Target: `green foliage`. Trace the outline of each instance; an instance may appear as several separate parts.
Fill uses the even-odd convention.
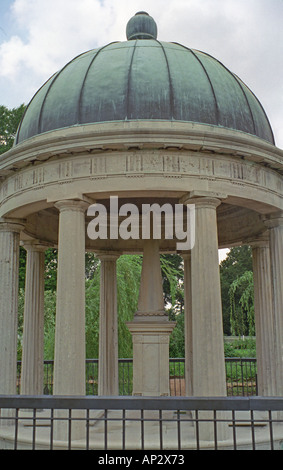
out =
[[[100,287],[100,265],[99,265],[93,275],[92,279],[86,280],[86,358],[98,358],[99,332],[99,301],[100,295],[99,291]]]
[[[22,247],[20,247],[19,266],[19,289],[25,289],[25,283],[26,265],[26,250]]]
[[[132,358],[132,337],[125,323],[131,321],[137,309],[142,265],[142,257],[137,255],[122,255],[117,262],[117,290],[119,357]],[[100,277],[100,263],[94,255],[87,253],[86,265],[86,358],[98,358],[99,332]],[[177,324],[172,336],[170,350],[172,357],[184,357],[184,314],[178,299],[180,287],[175,285],[181,278],[181,272],[175,267],[180,265],[180,259],[173,259],[168,255],[163,257],[161,262],[163,279],[167,286],[167,298],[175,302],[169,309],[170,320],[174,320]],[[54,346],[56,311],[56,285],[57,251],[49,249],[46,253],[45,274],[45,333],[44,359],[54,359]],[[21,286],[19,292],[19,358],[21,354],[21,342],[23,331],[25,263],[26,261],[25,250],[21,250]]]
[[[170,337],[170,346],[169,353],[171,358],[180,358],[185,356],[184,318],[184,301],[183,282],[184,278],[183,265],[183,261],[181,256],[173,254],[168,255],[162,255],[160,258],[163,283],[164,298],[167,312],[169,316],[169,321],[175,321],[176,325]]]
[[[229,290],[231,313],[231,326],[232,334],[243,336],[243,335],[252,336],[255,334],[254,307],[254,296],[253,275],[253,271],[247,271],[236,279],[231,285]],[[236,293],[241,293],[237,303],[236,302]]]
[[[239,357],[237,353],[237,351],[234,346],[231,342],[224,342],[224,353],[225,357],[231,358],[234,357]]]
[[[240,277],[247,271],[252,271],[252,259],[251,248],[248,246],[243,246],[239,247],[235,247],[230,250],[225,260],[222,261],[220,265],[221,290],[223,319],[224,335],[231,335],[231,315],[230,292],[230,288],[233,282]],[[238,305],[241,295],[240,289],[237,289],[234,296],[235,305]]]
[[[244,337],[244,339],[240,338],[234,341],[233,344],[234,349],[238,356],[236,357],[249,357],[251,358],[256,357],[256,342],[255,338],[248,337]]]
[[[17,359],[21,361],[22,351],[22,346],[23,326],[24,308],[25,296],[24,289],[20,288],[19,290],[18,303],[18,333],[17,354]]]
[[[85,257],[85,276],[87,280],[92,280],[95,275],[99,264],[99,260],[94,253],[86,252]]]
[[[54,357],[55,330],[56,306],[56,292],[51,290],[47,290],[49,291],[45,291],[44,302],[44,359],[53,359]]]
[[[58,254],[56,249],[48,249],[45,253],[45,289],[54,292],[56,292],[57,284],[57,256]]]
[[[182,288],[183,282],[183,262],[182,257],[176,254],[171,254],[167,255],[160,255],[160,262],[163,281],[163,288],[165,304],[170,304],[173,309],[177,311],[181,311],[183,303],[183,292]]]
[[[132,357],[132,340],[131,335],[126,325],[126,321],[131,321],[137,308],[139,292],[139,288],[142,262],[142,258],[137,255],[122,255],[117,262],[117,294],[118,316],[118,330],[119,352],[119,357]],[[95,271],[93,271],[91,279],[86,280],[86,344],[87,349],[86,353],[88,358],[94,358],[98,357],[99,332],[99,309],[100,287],[100,264],[97,264]]]
[[[241,358],[252,358],[256,357],[256,342],[254,338],[249,338],[251,337],[246,338],[246,336],[244,339],[238,338],[240,339],[235,339],[231,341],[224,342],[224,349],[225,357],[230,358],[234,357]]]
[[[133,318],[138,306],[139,290],[142,265],[142,257],[137,255],[125,255],[120,257],[117,263],[117,279],[118,301],[118,320],[119,342],[119,357],[127,358],[132,357],[132,337],[125,323],[133,320]]]
[[[139,294],[140,280],[142,265],[142,256],[134,255],[122,255],[117,262],[117,288],[119,357],[128,358],[132,357],[132,337],[125,323],[131,321],[137,309]],[[165,255],[161,257],[161,267],[166,301],[175,303],[169,307],[169,318],[177,322],[177,324],[172,336],[170,349],[171,357],[184,357],[184,314],[179,310],[178,298],[180,287],[177,286],[178,279],[182,277],[180,266],[182,259],[178,256]],[[92,358],[98,357],[99,329],[99,302],[100,280],[100,265],[91,266],[91,256],[87,272],[90,278],[86,280],[86,333],[87,357]]]
[[[14,140],[16,135],[17,129],[25,110],[25,105],[23,104],[17,108],[9,109],[4,106],[0,106],[0,155],[12,148]]]
[[[175,316],[174,321],[176,321],[176,325],[170,337],[170,343],[169,354],[170,358],[184,358],[185,356],[185,348],[184,325],[184,312],[181,313]]]

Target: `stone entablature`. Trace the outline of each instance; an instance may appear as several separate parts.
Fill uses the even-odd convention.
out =
[[[180,192],[180,196],[187,190],[204,190],[226,193],[228,197],[227,202],[252,208],[259,210],[258,203],[262,204],[260,213],[272,212],[276,209],[283,209],[283,180],[280,172],[283,168],[283,151],[257,138],[222,129],[217,137],[213,132],[214,128],[210,126],[174,124],[152,123],[150,132],[148,123],[138,122],[135,127],[132,123],[113,125],[111,134],[107,125],[84,126],[68,137],[70,129],[57,131],[32,139],[8,152],[0,161],[0,174],[3,180],[0,186],[0,216],[5,216],[26,205],[24,216],[35,211],[29,205],[41,203],[43,208],[49,207],[48,201],[63,197],[80,197],[84,195],[95,195],[111,189],[112,193],[126,191],[163,190],[165,176],[167,192]],[[47,152],[47,141],[50,142]],[[107,129],[110,136],[106,137]]]
[[[0,177],[4,177],[18,169],[33,163],[44,161],[54,157],[84,152],[99,152],[109,150],[122,150],[134,148],[177,149],[210,152],[215,152],[221,155],[231,155],[248,160],[257,162],[283,173],[283,151],[269,143],[261,139],[238,131],[201,124],[191,123],[152,121],[136,121],[132,122],[119,122],[90,124],[62,129],[46,133],[30,139],[14,147],[0,158]]]

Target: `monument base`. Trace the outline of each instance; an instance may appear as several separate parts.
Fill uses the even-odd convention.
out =
[[[133,396],[170,396],[169,371],[169,345],[170,335],[175,327],[175,323],[164,320],[150,320],[144,319],[137,319],[132,322],[128,322],[127,325],[133,337]]]

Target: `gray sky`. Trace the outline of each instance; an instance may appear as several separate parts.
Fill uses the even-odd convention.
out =
[[[275,135],[276,145],[283,149],[283,0],[103,0],[0,0],[0,103],[10,108],[18,106],[22,103],[27,104],[38,89],[49,77],[77,55],[90,49],[105,45],[112,41],[124,41],[127,21],[138,11],[143,10],[153,16],[158,26],[158,39],[169,42],[174,41],[210,54],[219,60],[246,83],[260,100],[269,118]]]

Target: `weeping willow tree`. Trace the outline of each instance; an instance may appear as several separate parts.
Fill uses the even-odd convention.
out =
[[[170,337],[169,353],[171,358],[181,358],[185,357],[185,328],[184,321],[185,323],[184,314],[184,287],[183,283],[184,279],[183,258],[176,254],[170,255],[163,255],[160,257],[163,282],[163,287],[165,304],[165,308],[168,314],[170,322],[171,320],[177,323]]]
[[[253,271],[246,271],[243,275],[239,276],[231,285],[229,291],[230,300],[231,330],[232,334],[238,336],[255,336],[254,304],[254,294]]]
[[[132,337],[126,325],[127,321],[132,321],[137,309],[142,265],[142,256],[136,255],[121,255],[117,261],[117,293],[119,357],[127,358],[132,357]],[[86,257],[86,348],[86,358],[97,358],[99,345],[99,317],[100,295],[100,262],[93,254],[88,253]],[[56,253],[51,253],[45,268],[44,331],[44,358],[48,360],[54,359],[54,347],[56,316]],[[162,255],[160,259],[165,297],[165,303],[169,312],[169,319],[175,320],[170,315],[176,301],[180,287],[179,288],[180,269],[178,269],[178,259],[170,255]],[[24,297],[24,274],[23,276],[19,296],[18,360],[21,360],[21,346],[23,331]],[[172,343],[181,342],[183,333],[182,322],[180,322],[180,328],[175,328],[172,337]],[[26,267],[23,263],[23,274]]]
[[[132,321],[134,314],[137,309],[142,262],[142,258],[137,255],[123,255],[117,261],[117,297],[118,319],[118,333],[119,357],[123,357],[127,358],[132,356],[132,346],[131,335],[125,323],[128,321]],[[100,264],[98,264],[91,280],[86,280],[86,351],[87,357],[91,358],[98,357],[99,331],[99,316],[100,282]]]
[[[119,357],[131,357],[132,351],[132,345],[131,336],[124,322],[132,320],[137,307],[142,261],[142,257],[138,256],[130,256],[124,255],[119,258],[117,262],[117,287],[118,319],[119,353]],[[96,258],[88,253],[86,271],[86,358],[98,358],[99,333],[99,316],[100,294],[100,264]],[[51,361],[54,357],[55,329],[56,319],[56,290],[52,289],[49,278],[45,284],[47,287],[45,291],[44,298],[44,358]],[[19,288],[19,300],[18,351],[18,359],[21,360],[22,348],[24,305],[25,292],[24,288]]]
[[[122,255],[117,261],[117,297],[118,319],[118,337],[119,357],[127,358],[132,357],[132,337],[125,322],[132,321],[138,306],[139,291],[142,265],[142,256],[136,255]],[[98,264],[91,280],[86,280],[86,334],[87,358],[98,357],[99,331],[99,302],[100,280],[100,266]],[[165,290],[165,304],[170,303],[167,310],[171,311],[173,303],[175,304],[178,291],[178,279],[180,276],[180,271],[176,266],[176,259],[170,256],[162,255],[160,259],[164,290]],[[178,334],[178,328],[174,334]],[[180,331],[178,337],[183,334]],[[174,335],[171,340],[174,342]]]

